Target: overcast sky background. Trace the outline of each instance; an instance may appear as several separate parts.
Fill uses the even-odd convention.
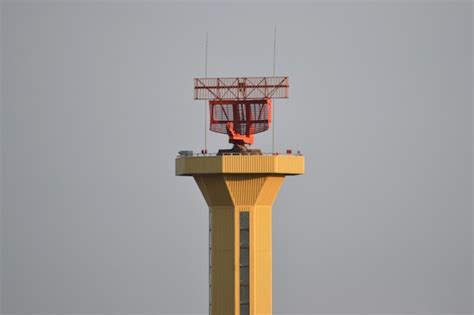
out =
[[[306,157],[306,175],[287,179],[273,208],[273,307],[275,314],[372,313],[473,313],[472,228],[472,3],[468,1],[406,1],[374,2],[351,1],[269,4],[180,3],[91,1],[57,2],[4,0],[1,9],[3,186],[2,219],[2,305],[4,314],[206,314],[208,300],[207,207],[193,179],[174,177],[174,159],[178,150],[203,148],[203,103],[193,101],[192,78],[204,74],[204,32],[209,31],[209,76],[259,76],[272,74],[273,28],[277,25],[277,75],[290,75],[290,100],[276,100],[276,149],[302,150]],[[225,135],[209,134],[210,152],[229,146]],[[271,151],[271,132],[256,136],[255,147]]]

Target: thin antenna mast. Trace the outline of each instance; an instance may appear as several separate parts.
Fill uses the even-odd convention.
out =
[[[207,103],[204,99],[204,128],[205,146],[204,153],[207,154],[207,131],[206,127],[207,121]],[[208,235],[209,254],[208,255],[208,280],[211,279],[211,245],[212,247],[211,238],[211,234],[209,232]],[[205,78],[207,78],[208,58],[208,32],[206,32],[205,45]],[[208,314],[211,315],[211,294],[210,289],[208,291],[208,297],[209,305]],[[212,215],[210,210],[208,214],[209,226],[209,230],[211,232],[212,226]],[[209,281],[209,288],[211,287],[210,280]]]
[[[204,101],[204,139],[205,141],[204,152],[207,153],[207,131],[206,127],[207,121],[207,103],[208,102]],[[207,78],[208,58],[208,32],[206,32],[205,45],[205,78]]]
[[[272,153],[276,152],[275,151],[275,106],[273,106],[272,115],[273,116],[272,119],[273,124],[272,125]],[[276,64],[276,25],[274,28],[274,41],[273,64],[273,76],[275,76]],[[273,103],[274,104],[275,104],[274,100]]]

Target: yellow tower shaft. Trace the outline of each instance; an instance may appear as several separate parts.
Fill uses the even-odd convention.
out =
[[[212,315],[272,315],[272,206],[286,175],[296,175],[304,173],[304,158],[300,156],[244,156],[190,157],[179,157],[176,161],[176,174],[194,177],[209,207],[210,215],[210,307]]]
[[[284,179],[284,175],[234,174],[226,175],[196,175],[195,179],[205,198],[211,212],[211,304],[212,314],[241,314],[240,308],[249,309],[251,314],[272,314],[272,232],[271,228],[272,214],[272,205]],[[241,221],[247,220],[241,213],[248,213],[248,224]]]

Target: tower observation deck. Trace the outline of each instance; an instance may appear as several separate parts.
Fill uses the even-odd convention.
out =
[[[175,162],[175,171],[177,176],[193,176],[209,208],[209,313],[213,315],[272,315],[272,206],[285,177],[304,173],[304,155],[288,152],[284,154],[262,154],[261,150],[248,148],[254,141],[254,135],[269,129],[272,115],[272,99],[288,97],[289,84],[288,77],[243,77],[239,78],[194,78],[194,100],[209,100],[209,127],[211,131],[227,135],[233,148],[220,150],[217,154],[193,154],[189,151],[181,151]]]

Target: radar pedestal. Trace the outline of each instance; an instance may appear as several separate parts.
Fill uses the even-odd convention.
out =
[[[210,241],[210,310],[212,315],[263,314],[272,314],[272,207],[285,176],[304,174],[304,157],[296,155],[224,155],[222,156],[184,156],[176,158],[176,175],[193,176],[201,191],[209,207],[210,221],[209,225]]]

